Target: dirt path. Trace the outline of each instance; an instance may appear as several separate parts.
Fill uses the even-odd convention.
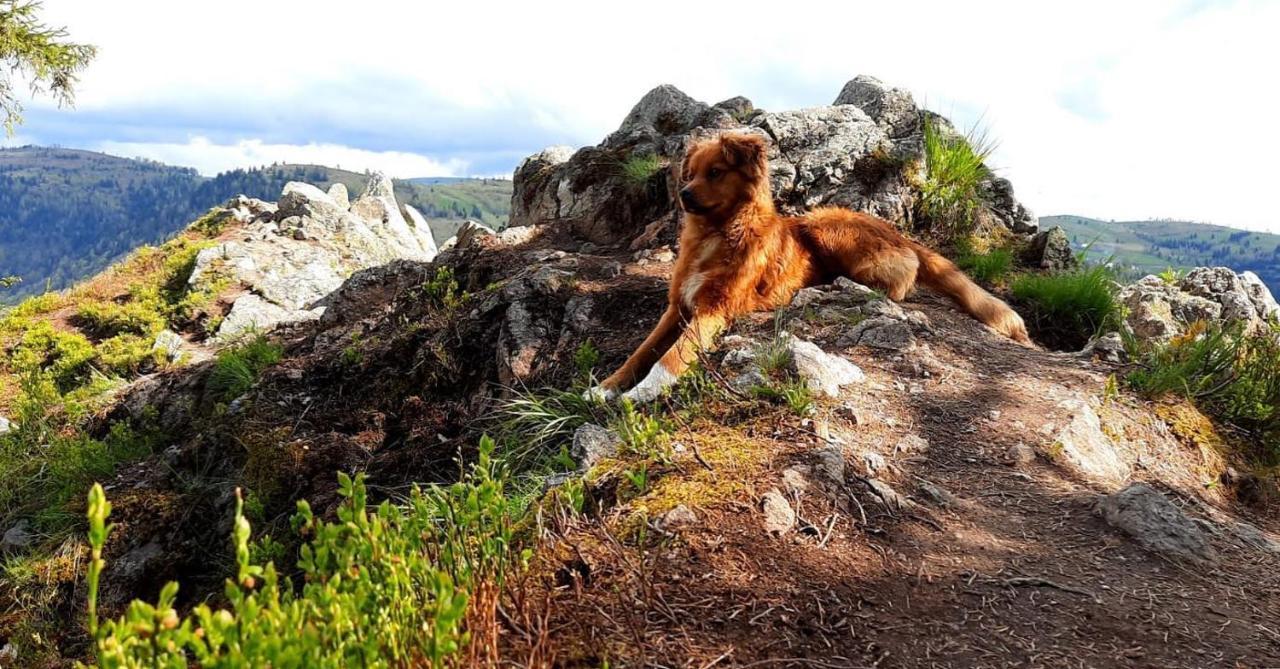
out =
[[[906,307],[923,311],[932,326],[910,353],[843,350],[868,373],[868,382],[827,406],[813,424],[781,411],[745,418],[722,412],[675,435],[685,451],[648,494],[611,508],[602,518],[567,521],[544,550],[542,591],[550,603],[544,631],[564,666],[794,667],[1259,667],[1280,666],[1280,557],[1215,534],[1216,565],[1193,567],[1147,552],[1109,526],[1092,510],[1098,497],[1118,485],[1098,482],[1054,455],[1054,432],[1065,422],[1063,400],[1101,397],[1109,370],[1071,355],[1025,350],[998,339],[940,301],[926,295]],[[1193,446],[1179,443],[1136,402],[1122,398],[1098,410],[1118,449],[1137,454],[1130,479],[1151,481],[1196,518],[1238,512],[1225,494],[1204,486],[1205,455]],[[800,518],[796,529],[779,538],[765,533],[759,501],[769,489],[783,490]],[[693,509],[698,521],[671,531],[662,529],[661,514],[678,503]],[[889,509],[866,486],[872,476],[908,498],[905,508]],[[842,451],[848,473],[841,482],[824,474],[822,452]],[[834,352],[836,332],[815,325],[803,333]],[[1009,450],[1021,443],[1039,452],[1031,462],[1008,465]],[[739,331],[765,330],[763,318]]]

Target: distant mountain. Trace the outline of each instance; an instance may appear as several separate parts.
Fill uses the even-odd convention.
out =
[[[50,289],[61,289],[97,272],[136,247],[166,240],[209,208],[239,194],[275,201],[287,181],[304,181],[324,187],[342,181],[355,196],[363,189],[366,177],[358,173],[314,165],[281,165],[228,171],[209,179],[191,169],[79,150],[30,146],[0,150],[0,277],[17,275],[23,282],[0,293],[0,304]],[[500,179],[428,179],[395,182],[397,198],[423,212],[438,242],[450,237],[467,217],[495,227],[505,226],[510,206],[511,181]]]
[[[1257,273],[1274,293],[1280,294],[1280,235],[1247,231],[1196,222],[1156,220],[1134,221],[1107,221],[1072,215],[1045,216],[1039,219],[1042,228],[1061,226],[1078,249],[1089,244],[1089,258],[1096,260],[1112,259],[1131,275],[1142,275],[1160,272],[1168,268],[1183,269],[1199,266],[1226,266],[1238,271],[1248,270]]]

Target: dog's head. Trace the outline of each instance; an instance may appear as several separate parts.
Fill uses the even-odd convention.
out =
[[[729,217],[743,204],[759,197],[769,200],[767,150],[764,139],[757,135],[735,132],[695,143],[686,150],[681,169],[682,188],[679,193],[680,206],[688,213],[715,219]]]

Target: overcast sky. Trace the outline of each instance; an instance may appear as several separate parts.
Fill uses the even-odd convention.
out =
[[[650,0],[626,3],[308,1],[45,0],[45,18],[100,48],[100,56],[84,74],[76,109],[56,110],[39,101],[29,104],[27,123],[8,144],[57,144],[196,167],[204,173],[277,161],[325,163],[351,169],[380,168],[400,177],[509,174],[522,157],[549,144],[594,145],[615,127],[645,90],[667,82],[708,103],[741,93],[766,110],[830,104],[845,81],[862,72],[913,92],[917,100],[965,125],[981,120],[1000,143],[994,163],[1037,214],[1074,213],[1115,219],[1177,217],[1280,232],[1280,216],[1273,211],[1280,138],[1271,128],[1280,103],[1275,69],[1280,60],[1280,2],[1181,0],[955,2],[725,3]]]

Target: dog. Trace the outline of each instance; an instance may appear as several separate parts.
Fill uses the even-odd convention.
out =
[[[918,281],[944,294],[979,321],[1019,343],[1030,344],[1024,322],[1008,305],[983,290],[943,256],[901,235],[889,222],[864,213],[833,207],[818,208],[801,217],[778,215],[771,194],[765,140],[757,135],[735,132],[697,142],[687,149],[680,168],[679,206],[685,214],[666,309],[651,333],[618,370],[587,392],[590,397],[606,400],[622,395],[636,403],[653,401],[689,367],[739,315],[786,306],[801,288],[828,283],[841,276],[882,289],[893,301],[902,301]]]

